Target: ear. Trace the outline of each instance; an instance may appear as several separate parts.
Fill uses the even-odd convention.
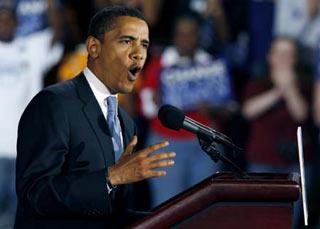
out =
[[[94,59],[98,58],[100,53],[101,47],[101,42],[96,38],[92,36],[89,36],[86,41],[86,46],[88,54],[90,58]]]

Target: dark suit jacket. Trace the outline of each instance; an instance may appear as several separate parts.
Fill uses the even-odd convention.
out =
[[[107,168],[115,163],[113,146],[105,118],[83,74],[81,74],[74,79],[48,87],[35,96],[24,112],[19,124],[17,151],[17,173],[16,184],[18,199],[18,207],[15,228],[91,228],[105,228],[120,227],[119,222],[127,222],[124,218],[118,219],[126,207],[128,185],[119,186],[112,194],[108,196],[106,182]],[[135,126],[131,118],[119,107],[119,118],[121,123],[125,148],[136,133]]]

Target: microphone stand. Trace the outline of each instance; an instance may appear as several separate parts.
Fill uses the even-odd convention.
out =
[[[235,173],[235,175],[239,178],[249,178],[248,174],[240,168],[231,160],[229,158],[222,154],[217,150],[215,136],[207,137],[209,136],[199,133],[197,135],[201,148],[209,155],[212,160],[216,163],[220,160],[221,161],[225,164],[230,166]],[[237,150],[239,151],[239,148],[233,144],[232,148],[234,151]]]

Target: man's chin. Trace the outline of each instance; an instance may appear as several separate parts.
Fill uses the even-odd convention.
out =
[[[132,85],[128,85],[124,86],[120,88],[119,89],[119,93],[126,94],[132,93],[133,89],[134,89],[134,85],[130,86]]]

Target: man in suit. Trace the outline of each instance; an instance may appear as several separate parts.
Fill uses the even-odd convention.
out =
[[[151,153],[168,145],[167,140],[148,147],[138,152],[133,153],[137,141],[135,125],[131,119],[116,103],[117,93],[128,93],[132,91],[135,81],[145,62],[149,43],[148,36],[148,27],[142,15],[135,9],[119,6],[102,9],[92,18],[86,43],[88,54],[88,67],[79,75],[73,79],[47,88],[34,97],[23,114],[19,124],[17,150],[17,176],[16,180],[18,200],[18,207],[15,228],[113,228],[123,226],[127,220],[126,209],[130,191],[130,183],[153,177],[165,176],[166,171],[153,170],[173,165],[174,152],[165,152],[151,155]]]

